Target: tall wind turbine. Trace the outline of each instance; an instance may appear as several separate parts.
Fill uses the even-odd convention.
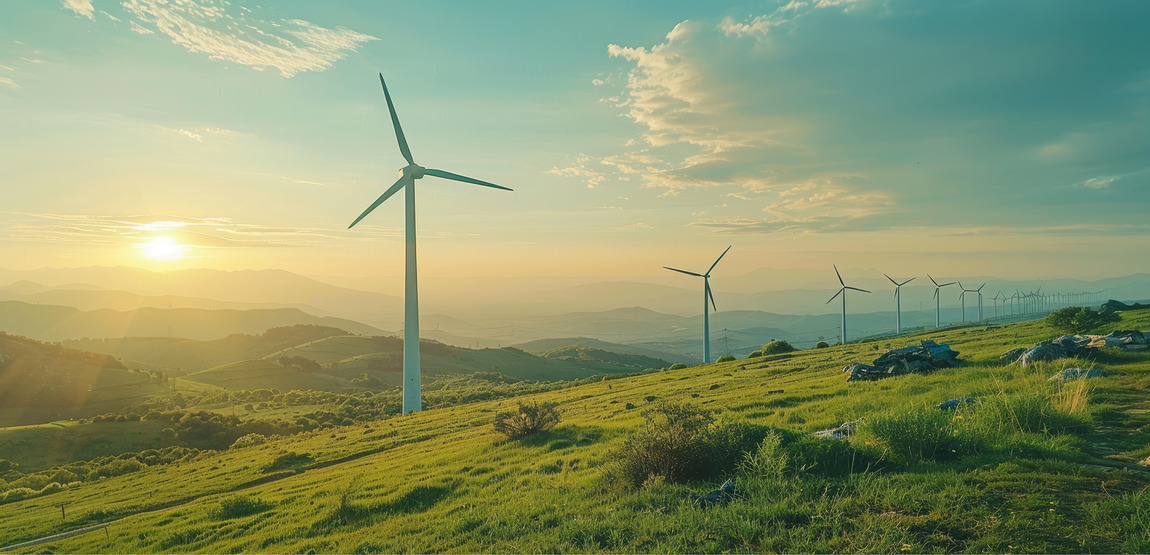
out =
[[[710,303],[710,308],[714,308],[717,311],[709,283],[710,272],[716,267],[719,262],[731,248],[729,245],[726,250],[721,254],[707,271],[706,273],[702,274],[668,267],[663,268],[670,270],[697,277],[702,277],[704,280],[704,317],[703,340],[704,364],[710,363],[709,354],[710,349],[709,344],[709,311],[708,300]]]
[[[1005,304],[1006,297],[1003,296],[1001,291],[998,291],[994,297],[992,297],[992,301],[994,301],[995,309],[995,318],[999,318],[999,313],[998,304],[1000,300]]]
[[[884,273],[884,276],[888,278],[896,287],[894,295],[894,298],[896,302],[896,334],[901,334],[901,311],[900,292],[900,288],[914,279],[914,277],[908,279],[900,283]]]
[[[846,295],[845,291],[849,289],[867,293],[871,293],[869,291],[853,287],[846,286],[837,268],[837,266],[833,265],[837,277],[840,282],[841,287],[839,291],[826,302],[828,304],[841,294],[842,298],[842,316],[841,339],[841,344],[845,345],[846,339]]]
[[[958,284],[962,292],[961,292],[959,296],[962,306],[962,322],[966,323],[965,322],[965,293],[973,293],[978,290],[966,290],[959,280]]]
[[[927,277],[931,280],[935,287],[934,297],[936,301],[936,328],[940,327],[940,289],[943,287],[956,284],[955,282],[951,282],[940,284],[930,276],[927,273]]]
[[[349,229],[357,224],[376,208],[401,189],[405,189],[406,222],[405,227],[406,263],[402,413],[421,411],[421,382],[419,348],[419,325],[415,209],[415,181],[428,175],[503,190],[513,190],[506,187],[437,169],[426,168],[415,163],[404,135],[391,98],[381,73],[380,79],[401,154],[409,164],[399,171],[399,179],[349,225]]]
[[[983,298],[981,292],[982,288],[987,284],[984,282],[981,286],[974,291],[977,295],[978,301],[978,320],[980,323],[983,319]]]

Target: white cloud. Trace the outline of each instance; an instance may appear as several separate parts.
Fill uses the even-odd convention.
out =
[[[175,132],[184,136],[194,140],[198,142],[202,142],[202,137],[200,134],[194,133],[184,129],[180,129]]]
[[[145,28],[141,26],[133,19],[130,23],[130,28],[132,31],[142,35],[151,35],[156,33],[149,29]]]
[[[116,22],[122,21],[118,18],[105,11],[101,11],[100,13],[107,17],[109,19]]]
[[[5,85],[12,89],[16,89],[20,87],[18,83],[11,79],[6,77],[0,76],[0,85]]]
[[[1080,183],[1081,186],[1092,189],[1096,189],[1109,188],[1110,184],[1120,179],[1120,176],[1114,176],[1112,177],[1097,177],[1088,179]]]
[[[378,38],[341,27],[329,29],[298,19],[276,21],[263,21],[244,14],[234,16],[228,12],[229,3],[209,0],[185,0],[175,3],[158,0],[124,0],[123,7],[139,21],[132,21],[134,31],[143,34],[147,31],[158,32],[169,37],[173,43],[186,48],[189,52],[206,54],[212,59],[240,64],[259,70],[275,68],[285,77],[289,78],[301,72],[326,70],[364,43]]]
[[[554,167],[545,173],[565,177],[572,177],[585,178],[588,188],[593,188],[604,181],[606,177],[603,173],[590,168],[588,165],[591,160],[590,156],[580,153],[572,164],[565,168]]]
[[[78,15],[94,20],[94,9],[91,3],[91,0],[63,0],[62,4],[64,8],[72,11]]]
[[[655,228],[655,226],[650,224],[641,222],[636,223],[617,227],[616,229],[623,230],[651,229]]]

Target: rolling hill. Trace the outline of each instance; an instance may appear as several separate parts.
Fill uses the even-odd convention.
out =
[[[276,309],[224,310],[143,308],[130,311],[99,310],[83,311],[71,307],[31,304],[18,301],[0,301],[0,330],[46,341],[56,341],[89,337],[178,337],[203,340],[222,338],[234,334],[258,334],[270,328],[302,324],[335,327],[352,333],[375,334],[383,333],[379,329],[346,319],[330,317],[317,317],[292,308]]]
[[[1149,354],[1105,349],[1089,358],[1067,363],[1103,366],[1106,377],[1062,384],[1047,379],[1063,366],[1054,362],[1025,368],[999,360],[1002,351],[1058,335],[1038,321],[1000,326],[969,326],[901,338],[797,352],[786,358],[716,364],[591,383],[529,396],[526,401],[555,402],[563,415],[556,429],[513,440],[493,432],[491,415],[516,406],[506,400],[476,402],[366,423],[278,438],[89,483],[0,506],[9,544],[94,525],[112,526],[19,548],[20,552],[496,552],[1146,552],[1150,547],[1150,473],[1138,462],[1150,454]],[[739,464],[712,479],[677,482],[655,478],[634,486],[619,479],[620,456],[645,444],[630,441],[650,427],[642,414],[668,400],[718,412],[716,425],[741,438],[761,425],[768,437]],[[878,351],[927,339],[947,343],[961,353],[964,366],[872,382],[845,382],[840,368],[847,362],[870,361]],[[818,439],[813,433],[849,421],[859,422],[850,439]],[[1115,328],[1150,328],[1150,311],[1124,313]],[[699,500],[733,476],[735,493],[717,504]],[[936,405],[962,395],[977,402],[949,413]],[[62,503],[75,517],[67,522],[43,516]]]

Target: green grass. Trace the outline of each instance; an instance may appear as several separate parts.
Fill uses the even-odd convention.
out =
[[[999,353],[1058,335],[1042,323],[1030,322],[1003,326],[968,326],[935,333],[798,352],[787,358],[742,360],[604,381],[513,399],[472,403],[359,425],[274,439],[260,446],[204,454],[190,462],[156,467],[0,507],[0,543],[6,544],[118,518],[107,534],[96,532],[25,548],[20,552],[433,552],[707,552],[730,551],[883,552],[1145,552],[1150,550],[1150,478],[1135,462],[1150,453],[1150,354],[1104,351],[1090,357],[1108,373],[1082,394],[1045,381],[1058,367],[1001,365]],[[864,416],[868,423],[910,414],[892,424],[965,446],[949,456],[895,455],[879,434],[860,433],[850,446],[876,463],[849,467],[846,473],[794,464],[769,464],[780,457],[821,457],[805,442],[763,448],[759,463],[741,466],[737,497],[727,505],[701,509],[691,498],[715,488],[719,481],[676,485],[653,481],[637,489],[609,479],[613,452],[643,426],[642,409],[660,401],[687,402],[718,412],[718,422],[748,422],[802,435]],[[927,375],[848,384],[839,370],[849,362],[868,362],[886,350],[927,338],[951,344],[969,364]],[[558,402],[564,418],[557,428],[520,440],[507,440],[492,429],[493,416],[521,401]],[[926,409],[949,398],[975,396],[982,402],[941,419]],[[263,471],[290,452],[310,454],[314,462],[272,473]],[[1150,329],[1150,310],[1125,314],[1121,327]],[[59,504],[68,506],[69,521],[59,521]]]

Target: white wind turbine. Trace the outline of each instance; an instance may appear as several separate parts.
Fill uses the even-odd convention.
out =
[[[703,332],[704,364],[709,363],[709,313],[708,300],[710,304],[710,308],[714,308],[717,311],[709,283],[710,272],[716,267],[719,262],[731,248],[729,245],[726,250],[721,254],[707,271],[706,273],[701,274],[669,267],[663,268],[670,270],[697,277],[702,277],[704,280],[704,325]]]
[[[969,292],[970,293],[976,292],[976,290],[968,290],[964,288],[964,287],[959,280],[958,285],[961,290],[959,297],[962,304],[962,322],[966,323],[965,322],[965,294]]]
[[[894,298],[896,302],[896,334],[901,334],[901,297],[900,292],[901,286],[905,285],[916,278],[913,277],[908,279],[900,283],[884,273],[883,275],[889,279],[895,286]]]
[[[930,276],[927,273],[927,277],[931,280],[935,287],[934,297],[936,301],[936,328],[940,327],[940,289],[943,287],[956,284],[955,282],[951,282],[940,284]]]
[[[1007,298],[1004,296],[1001,291],[998,291],[994,297],[992,297],[992,301],[994,301],[995,307],[995,318],[999,317],[999,312],[998,305],[999,301],[1003,301],[1004,305]]]
[[[846,286],[836,266],[832,264],[841,286],[840,290],[825,303],[828,304],[837,297],[842,296],[842,315],[841,338],[841,344],[845,345],[846,341],[846,289],[854,290],[866,293],[871,293],[869,291],[853,287]]]
[[[399,171],[399,179],[349,225],[349,230],[381,204],[401,189],[405,189],[406,220],[405,225],[406,264],[402,412],[407,413],[421,410],[421,382],[419,348],[419,330],[418,287],[416,255],[415,194],[415,181],[428,175],[503,190],[512,190],[506,187],[437,169],[426,168],[415,163],[404,135],[391,98],[381,73],[380,78],[401,154],[409,164]]]

